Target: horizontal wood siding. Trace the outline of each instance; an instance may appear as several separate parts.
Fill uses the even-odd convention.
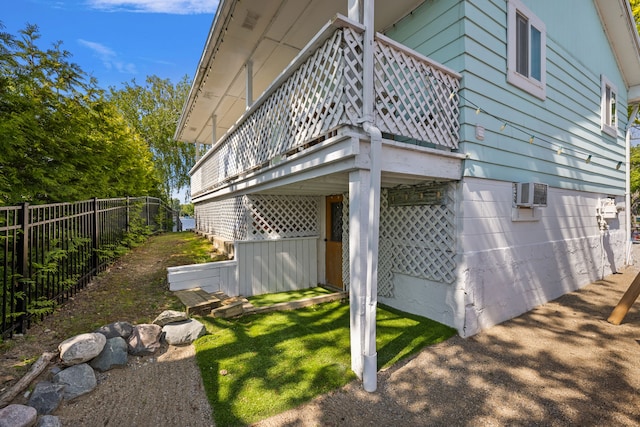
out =
[[[169,289],[173,291],[196,288],[198,287],[210,293],[221,291],[230,296],[235,296],[240,295],[238,291],[237,268],[237,261],[223,261],[174,267],[167,268],[168,275]]]
[[[463,9],[461,3],[448,0],[437,0],[435,1],[426,1],[409,15],[386,31],[385,35],[456,71],[463,70],[464,37],[462,37],[463,25]]]
[[[248,296],[302,289],[318,286],[318,269],[317,236],[308,238],[298,238],[258,241],[248,241],[236,242],[236,258],[238,263],[239,291],[241,295]]]
[[[461,152],[468,154],[463,176],[510,181],[535,181],[544,182],[554,187],[619,195],[624,193],[624,167],[615,170],[617,162],[624,160],[624,130],[626,126],[626,89],[593,2],[580,0],[522,0],[525,5],[545,23],[547,32],[547,99],[541,100],[506,82],[507,58],[507,0],[458,1],[436,0],[424,3],[385,34],[463,74],[461,97]],[[618,137],[614,138],[600,131],[600,77],[603,73],[618,88]],[[476,124],[485,128],[484,141],[475,138]],[[585,160],[590,153],[593,157],[588,165]],[[512,123],[502,131],[501,127],[505,122]],[[533,134],[534,144],[528,143]],[[562,154],[556,153],[561,146]]]

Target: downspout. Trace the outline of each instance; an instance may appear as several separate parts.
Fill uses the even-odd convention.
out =
[[[625,156],[625,176],[626,180],[625,193],[626,221],[626,237],[627,241],[626,254],[626,265],[632,265],[632,245],[633,243],[631,239],[631,197],[630,164],[631,166],[630,157],[631,129],[639,108],[639,104],[634,104],[632,110],[631,116],[627,125],[626,134],[625,147],[626,151]]]
[[[375,33],[374,20],[374,0],[364,0],[363,9],[363,22],[365,29],[363,39],[363,128],[370,138],[370,166],[369,211],[367,241],[367,266],[365,290],[364,348],[363,361],[363,386],[366,392],[374,392],[377,388],[376,316],[377,299],[378,254],[380,207],[381,175],[381,153],[382,135],[380,130],[374,124],[374,40]]]
[[[253,104],[253,60],[248,60],[245,65],[246,77],[246,110],[249,110]]]

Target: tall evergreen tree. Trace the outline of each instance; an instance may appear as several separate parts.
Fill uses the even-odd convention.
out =
[[[149,151],[140,138],[105,99],[105,95],[94,79],[89,79],[77,64],[70,62],[71,53],[63,49],[60,41],[45,51],[36,46],[40,36],[36,25],[27,25],[17,38],[7,33],[0,33],[0,204],[8,205],[23,202],[42,203],[79,200],[94,197],[157,194],[158,183]]]
[[[144,86],[137,84],[135,80],[125,84],[121,89],[111,88],[110,99],[115,104],[126,120],[127,124],[143,136],[153,155],[155,167],[159,172],[162,181],[164,194],[169,198],[174,191],[188,186],[190,182],[188,172],[195,156],[195,147],[191,144],[183,144],[178,142],[173,138],[183,105],[189,92],[190,82],[186,76],[175,85],[169,79],[162,79],[154,75],[147,77]]]

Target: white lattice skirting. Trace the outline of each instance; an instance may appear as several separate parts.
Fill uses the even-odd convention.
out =
[[[240,196],[223,200],[200,203],[195,204],[194,211],[196,219],[196,229],[201,232],[217,236],[228,241],[241,240],[246,236],[246,222],[245,218],[247,201],[245,196]]]
[[[231,198],[219,201],[199,203],[195,205],[195,213],[198,230],[210,234],[232,241],[261,240],[317,236],[319,232],[319,198],[314,196],[286,196],[253,195]]]
[[[453,192],[453,184],[448,185],[442,205],[389,206],[387,189],[383,189],[381,195],[380,230],[378,272],[378,296],[393,297],[393,273],[399,273],[442,283],[452,283],[455,279],[455,221]],[[349,211],[348,194],[344,196],[343,223],[343,281],[347,287],[349,283],[349,248],[348,225]]]
[[[291,238],[315,236],[319,235],[319,222],[318,215],[320,198],[313,196],[261,196],[249,196],[249,215],[247,240],[258,240],[284,238]]]

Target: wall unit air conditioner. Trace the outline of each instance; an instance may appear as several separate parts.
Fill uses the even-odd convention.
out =
[[[547,202],[548,184],[528,182],[526,183],[516,183],[516,199],[515,204],[519,207],[547,207]]]

